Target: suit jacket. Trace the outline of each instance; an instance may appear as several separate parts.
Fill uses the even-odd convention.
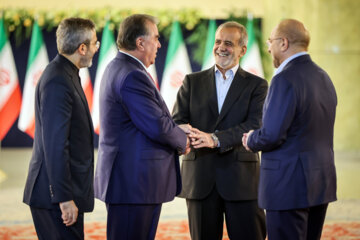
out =
[[[59,202],[74,200],[80,212],[93,211],[94,201],[93,185],[94,165],[93,126],[86,98],[81,85],[77,67],[64,57],[58,54],[49,64],[44,71],[37,85],[35,95],[35,134],[32,157],[30,163],[28,175],[25,188],[23,201],[31,206],[39,208],[55,209],[59,208]]]
[[[215,132],[220,142],[220,148],[211,149],[207,148],[193,150],[183,158],[181,170],[183,190],[179,196],[190,199],[201,199],[206,197],[216,184],[219,193],[225,200],[248,200],[257,199],[257,191],[259,172],[259,154],[247,152],[242,145],[242,139],[243,133],[261,126],[262,107],[267,93],[267,85],[266,81],[239,68],[235,75],[219,115],[218,108],[214,67],[204,71],[187,75],[178,93],[172,116],[177,124],[188,123],[199,130],[210,133]]]
[[[248,146],[255,151],[262,151],[262,155],[259,190],[259,203],[260,207],[271,210],[279,210],[305,208],[318,205],[336,200],[336,176],[334,163],[333,142],[333,132],[337,99],[334,87],[328,75],[311,60],[309,55],[304,55],[294,59],[287,64],[282,71],[273,78],[267,98],[264,105],[263,127],[253,132],[248,141]]]
[[[181,190],[181,185],[178,156],[178,152],[184,152],[186,145],[186,135],[173,121],[164,101],[149,75],[141,64],[135,59],[120,52],[108,65],[103,76],[100,89],[100,138],[98,158],[95,176],[95,197],[110,204],[156,204],[172,200]]]

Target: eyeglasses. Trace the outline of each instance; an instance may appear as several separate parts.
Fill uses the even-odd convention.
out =
[[[273,41],[281,39],[283,39],[283,37],[278,37],[280,38],[272,38],[274,39],[268,38],[268,40],[266,42],[267,46],[269,47]]]

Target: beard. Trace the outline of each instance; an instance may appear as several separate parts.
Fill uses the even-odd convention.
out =
[[[277,68],[280,66],[280,62],[277,58],[273,58],[273,65],[276,69]]]
[[[91,67],[92,65],[92,60],[93,56],[88,55],[88,56],[81,57],[80,62],[81,69],[82,68],[87,67]]]
[[[224,53],[217,53],[216,51],[215,55],[215,59],[216,65],[217,65],[223,69],[229,69],[232,65],[233,67],[234,59],[234,54],[229,54],[226,52]],[[219,56],[219,54],[228,54],[227,56],[223,57]]]

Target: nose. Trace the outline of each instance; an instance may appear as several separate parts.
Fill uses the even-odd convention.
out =
[[[161,48],[161,44],[158,40],[158,48]]]

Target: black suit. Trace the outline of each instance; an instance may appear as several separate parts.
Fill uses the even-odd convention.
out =
[[[94,160],[93,141],[93,128],[90,114],[86,99],[80,83],[79,72],[78,68],[63,56],[57,55],[55,59],[46,67],[36,87],[35,100],[35,135],[32,156],[25,188],[23,201],[33,209],[46,209],[57,212],[61,210],[58,203],[73,200],[78,208],[80,215],[84,212],[92,211],[94,206],[93,179]],[[46,231],[56,231],[50,227],[50,223],[42,225],[37,217],[33,214],[34,221],[38,235],[47,238]]]
[[[239,68],[235,75],[219,115],[215,79],[215,72],[214,67],[204,71],[187,75],[178,93],[173,115],[175,122],[179,124],[188,123],[192,126],[204,132],[211,133],[215,132],[220,142],[220,148],[210,149],[208,148],[193,150],[183,158],[181,170],[183,190],[179,196],[187,199],[189,212],[190,230],[193,239],[206,239],[200,228],[204,228],[209,230],[222,228],[223,221],[222,216],[224,211],[229,234],[234,239],[241,235],[246,239],[252,239],[263,238],[265,234],[263,210],[258,210],[256,202],[259,173],[259,154],[247,152],[242,145],[242,135],[252,129],[256,129],[261,126],[262,108],[267,90],[267,82]],[[249,223],[253,222],[255,226],[249,226],[256,228],[255,232],[260,232],[257,237],[250,233],[241,233],[238,225],[244,220]],[[221,218],[206,226],[192,226],[193,219],[197,219],[201,213],[204,218]],[[256,213],[249,215],[237,207],[243,203],[251,203]],[[208,198],[210,202],[200,207],[206,210],[201,212],[197,207],[193,208],[191,204]],[[219,208],[223,208],[222,212],[215,212]],[[233,205],[229,211],[229,202]],[[240,210],[242,216],[237,216]],[[217,231],[213,234],[221,234]],[[218,239],[214,235],[212,239]]]

